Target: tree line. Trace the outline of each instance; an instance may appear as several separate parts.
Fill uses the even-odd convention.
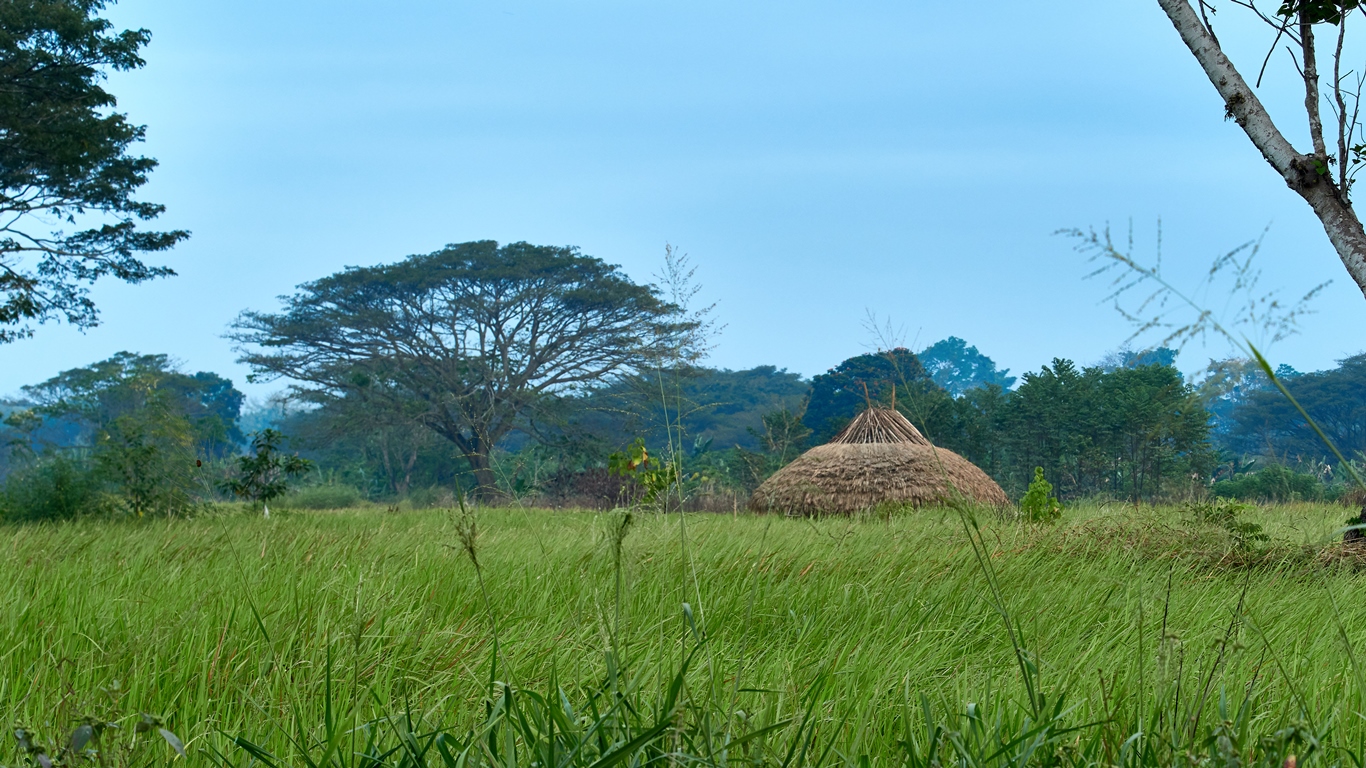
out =
[[[1018,498],[1040,467],[1064,499],[1093,495],[1141,501],[1188,495],[1270,464],[1312,468],[1322,482],[1333,473],[1315,436],[1249,362],[1214,362],[1198,383],[1185,381],[1168,349],[1119,353],[1091,367],[1061,359],[1015,378],[962,339],[951,337],[916,353],[903,348],[858,355],[809,380],[769,365],[735,372],[704,367],[706,313],[690,309],[687,259],[671,252],[662,285],[636,284],[616,267],[571,248],[485,242],[454,245],[387,265],[348,269],[298,287],[277,312],[244,311],[231,333],[254,377],[283,379],[285,396],[273,414],[243,412],[244,396],[227,379],[211,372],[183,373],[166,355],[121,355],[24,388],[20,400],[6,404],[4,471],[10,499],[68,495],[95,494],[137,514],[174,511],[200,499],[224,498],[251,434],[269,426],[289,437],[282,447],[312,461],[311,483],[355,489],[356,497],[399,499],[434,490],[497,498],[611,500],[625,481],[608,472],[608,457],[633,443],[676,468],[698,494],[743,494],[808,447],[826,441],[865,406],[897,407],[935,443],[977,463]],[[1282,377],[1349,456],[1366,452],[1366,356],[1356,356],[1330,371],[1302,375],[1284,368]]]

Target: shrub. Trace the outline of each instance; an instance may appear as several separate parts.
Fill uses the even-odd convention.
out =
[[[1189,502],[1186,506],[1187,517],[1193,524],[1213,526],[1224,530],[1238,549],[1252,549],[1269,541],[1270,537],[1264,531],[1261,525],[1241,519],[1243,514],[1249,509],[1248,505],[1224,498],[1215,498],[1210,500]]]
[[[302,509],[316,510],[353,508],[362,504],[365,500],[360,491],[352,486],[330,484],[306,487],[298,489],[289,494],[283,501],[284,506]]]
[[[236,461],[238,477],[223,483],[223,489],[237,497],[256,502],[264,503],[284,495],[288,490],[288,483],[290,479],[306,474],[312,467],[312,462],[294,455],[282,455],[281,446],[285,438],[279,431],[268,428],[252,435],[251,454],[237,457]]]
[[[1042,467],[1036,467],[1033,479],[1020,503],[1020,510],[1022,518],[1030,522],[1043,523],[1049,523],[1057,521],[1061,516],[1063,507],[1058,500],[1052,496],[1053,486],[1045,479]]]
[[[188,511],[195,503],[195,479],[196,461],[192,426],[186,418],[157,401],[141,409],[115,418],[97,433],[94,460],[100,474],[115,483],[124,505],[129,512],[139,517],[149,514],[176,515]]]
[[[1325,487],[1316,476],[1295,472],[1287,467],[1272,464],[1257,472],[1243,475],[1234,479],[1217,481],[1210,490],[1214,496],[1249,501],[1321,501],[1325,495]]]
[[[83,515],[109,512],[113,506],[112,499],[104,490],[104,483],[98,472],[88,462],[54,454],[40,459],[9,476],[0,488],[0,518],[10,521],[64,520]]]

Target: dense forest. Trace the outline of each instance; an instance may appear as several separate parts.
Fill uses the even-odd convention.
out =
[[[1091,496],[1148,501],[1210,492],[1256,499],[1331,498],[1342,489],[1337,466],[1307,424],[1254,366],[1239,360],[1213,361],[1201,377],[1188,382],[1174,366],[1170,350],[1117,355],[1093,367],[1059,359],[1016,380],[963,340],[950,337],[918,355],[904,349],[857,355],[810,379],[768,365],[737,371],[699,366],[631,373],[584,392],[557,396],[508,431],[490,453],[497,497],[533,504],[607,504],[622,491],[622,480],[607,474],[609,457],[638,440],[654,455],[675,455],[693,494],[733,502],[803,450],[830,437],[867,404],[894,405],[937,444],[957,451],[984,469],[1016,498],[1040,466],[1064,499]],[[228,499],[232,463],[254,434],[272,428],[286,436],[286,448],[312,463],[284,504],[345,505],[366,501],[436,505],[477,487],[469,464],[446,439],[401,411],[372,408],[361,394],[314,402],[284,396],[250,406],[229,380],[211,372],[184,373],[167,356],[123,354],[24,388],[21,397],[4,403],[3,504],[9,518],[62,517],[111,506],[139,514],[172,512],[205,500]],[[1360,462],[1366,451],[1366,355],[1356,355],[1332,370],[1303,374],[1283,368],[1280,376],[1344,453]]]

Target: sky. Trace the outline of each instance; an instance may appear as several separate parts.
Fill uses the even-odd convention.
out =
[[[184,3],[167,0],[124,0],[106,13],[117,25],[152,30],[145,68],[109,79],[121,110],[148,129],[141,151],[161,161],[142,197],[168,206],[159,226],[192,230],[192,237],[163,259],[179,276],[136,286],[101,282],[93,292],[104,322],[87,332],[48,323],[31,339],[0,347],[0,395],[123,351],[170,354],[188,371],[218,371],[257,399],[283,387],[280,382],[250,384],[225,333],[240,311],[275,309],[294,286],[353,265],[377,265],[472,239],[577,246],[645,283],[655,279],[669,243],[690,255],[704,300],[724,326],[710,362],[733,370],[768,364],[810,376],[878,346],[869,314],[912,350],[957,335],[1017,374],[1063,357],[1090,364],[1124,344],[1132,329],[1106,301],[1107,285],[1058,229],[1110,226],[1122,241],[1134,232],[1136,257],[1154,260],[1160,221],[1163,270],[1178,288],[1194,288],[1214,257],[1263,234],[1261,286],[1293,298],[1330,279],[1295,336],[1271,348],[1272,361],[1314,371],[1365,349],[1366,304],[1305,204],[1269,169],[1233,122],[1154,0],[974,3],[958,18],[929,2],[732,2],[653,0]],[[1259,64],[1270,37],[1230,7],[1218,21],[1221,38],[1245,70]],[[1262,97],[1303,148],[1287,61],[1274,60]],[[1192,372],[1229,349],[1215,343],[1186,347],[1178,365]],[[1218,293],[1205,297],[1215,310],[1229,302]]]

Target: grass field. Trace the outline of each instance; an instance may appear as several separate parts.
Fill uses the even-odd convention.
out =
[[[360,719],[407,710],[461,730],[486,717],[491,675],[521,689],[546,690],[552,675],[571,701],[606,676],[608,651],[615,647],[642,696],[661,696],[685,653],[696,648],[687,687],[763,722],[819,720],[830,750],[825,759],[901,765],[908,731],[925,728],[924,701],[946,717],[1031,711],[1019,658],[1038,668],[1037,684],[1050,703],[1065,694],[1063,719],[1072,724],[1112,722],[1116,744],[1135,731],[1190,730],[1195,745],[1218,725],[1221,692],[1236,706],[1250,690],[1256,698],[1244,730],[1261,738],[1293,724],[1328,739],[1321,758],[1349,765],[1363,737],[1363,687],[1351,651],[1366,647],[1366,585],[1354,554],[1326,544],[1349,513],[1342,507],[1297,505],[1257,509],[1247,514],[1272,536],[1264,551],[1242,551],[1223,529],[1190,523],[1177,508],[1137,509],[1116,504],[1069,509],[1060,525],[1045,529],[982,518],[982,537],[1003,605],[1027,649],[1018,658],[959,513],[949,510],[906,511],[879,518],[812,520],[740,515],[636,516],[621,546],[620,572],[613,553],[621,513],[480,509],[477,546],[489,607],[450,512],[357,510],[252,516],[228,513],[191,520],[22,526],[0,529],[0,718],[50,735],[65,731],[81,717],[157,713],[188,743],[191,763],[208,761],[214,746],[233,756],[225,736],[244,735],[281,755],[291,751],[283,726],[321,727],[340,710]]]

